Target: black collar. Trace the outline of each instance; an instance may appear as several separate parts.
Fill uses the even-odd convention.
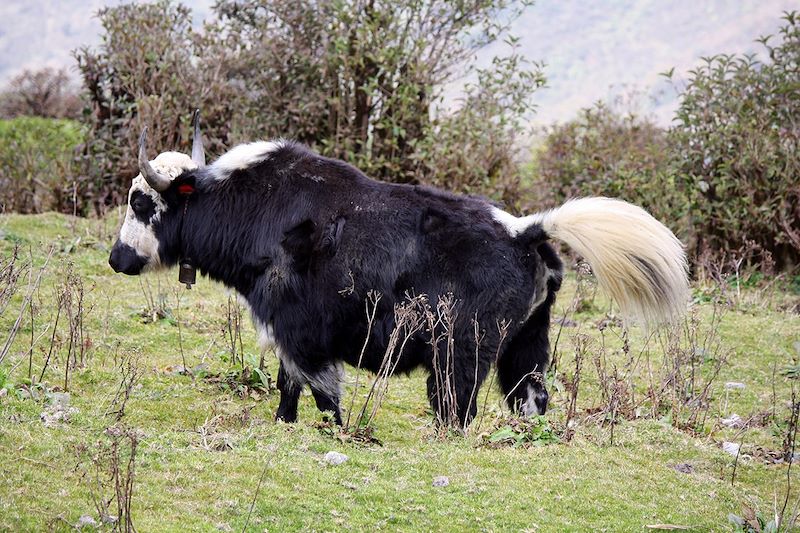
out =
[[[192,285],[196,282],[196,269],[190,257],[187,255],[179,258],[179,282],[186,285],[186,289],[191,289]],[[178,188],[179,194],[185,198],[184,204],[179,223],[178,234],[178,249],[183,256],[183,235],[184,221],[188,208],[189,200],[194,191],[194,187],[187,185],[180,185]]]

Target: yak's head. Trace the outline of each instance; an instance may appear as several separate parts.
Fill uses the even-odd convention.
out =
[[[140,173],[134,179],[128,195],[127,211],[119,236],[112,249],[108,262],[115,271],[130,275],[137,275],[145,271],[152,271],[174,263],[177,259],[172,249],[177,238],[176,225],[168,223],[175,218],[181,208],[180,194],[175,179],[188,171],[205,165],[205,158],[199,128],[199,114],[196,110],[193,120],[194,132],[192,156],[177,152],[163,152],[150,162],[146,153],[146,127],[140,136],[138,157]]]

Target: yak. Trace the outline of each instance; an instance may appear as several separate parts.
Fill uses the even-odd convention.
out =
[[[548,369],[550,312],[563,277],[563,265],[550,241],[562,241],[588,262],[600,285],[619,306],[623,316],[651,324],[672,320],[685,309],[688,293],[687,264],[683,246],[673,233],[641,208],[614,198],[592,197],[570,200],[555,209],[518,218],[481,197],[457,195],[422,185],[388,183],[374,180],[346,162],[322,156],[290,140],[260,141],[236,146],[207,166],[195,112],[192,157],[176,152],[164,152],[151,161],[146,154],[146,127],[139,138],[139,171],[129,191],[127,213],[108,262],[115,271],[131,275],[168,268],[180,263],[235,290],[249,307],[261,341],[273,345],[280,362],[277,384],[281,395],[275,418],[295,422],[301,389],[308,384],[318,407],[341,424],[340,403],[343,362],[375,372],[380,371],[397,324],[397,308],[409,299],[422,295],[433,309],[445,298],[451,318],[416,328],[391,357],[391,373],[407,373],[419,367],[427,371],[428,400],[438,420],[444,420],[450,408],[465,427],[477,413],[477,392],[493,364],[509,408],[524,415],[544,414],[549,397],[541,375]],[[379,294],[371,314],[364,309],[369,295]],[[450,401],[444,401],[443,382]]]

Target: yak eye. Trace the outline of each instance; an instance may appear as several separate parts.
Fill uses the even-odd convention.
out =
[[[155,204],[151,198],[144,194],[136,190],[130,200],[130,205],[137,218],[146,223],[151,219],[155,212]]]

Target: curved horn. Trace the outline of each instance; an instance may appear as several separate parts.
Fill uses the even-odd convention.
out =
[[[197,165],[201,167],[205,166],[205,157],[203,143],[200,131],[200,110],[196,109],[194,112],[192,121],[193,131],[193,138],[191,158]]]
[[[146,153],[146,138],[147,128],[145,127],[142,132],[139,139],[139,152],[138,159],[140,172],[150,186],[158,192],[164,192],[169,186],[171,181],[168,177],[158,173],[151,165]]]

